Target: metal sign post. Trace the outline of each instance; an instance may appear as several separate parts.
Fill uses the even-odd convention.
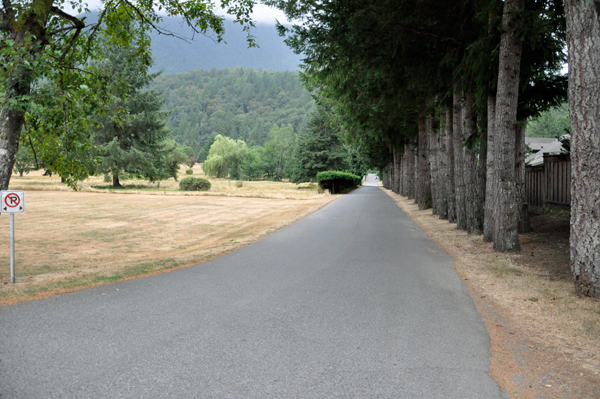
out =
[[[14,218],[14,213],[23,213],[25,208],[24,197],[24,191],[17,191],[11,190],[9,191],[1,191],[0,213],[10,213],[10,261],[11,283],[15,283],[15,258],[14,249],[15,245]]]
[[[11,283],[15,284],[15,269],[14,240],[14,213],[11,213],[10,216],[10,267],[11,279]]]

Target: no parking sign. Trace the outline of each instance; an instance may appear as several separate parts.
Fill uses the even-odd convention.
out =
[[[23,213],[25,208],[24,199],[24,191],[7,190],[5,191],[1,191],[2,196],[1,201],[1,213]]]
[[[11,282],[15,284],[15,260],[14,247],[15,243],[14,216],[15,213],[23,213],[25,208],[24,191],[6,190],[2,190],[1,194],[0,213],[5,213],[10,214],[10,258],[11,262],[10,266],[11,276]]]

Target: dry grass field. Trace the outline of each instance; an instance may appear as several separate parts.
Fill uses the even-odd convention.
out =
[[[178,184],[172,180],[157,185],[141,181],[124,181],[125,188],[115,190],[99,176],[81,183],[81,191],[75,192],[60,183],[60,177],[44,177],[37,171],[23,177],[12,177],[10,189],[25,190],[25,213],[15,215],[16,235],[16,268],[17,284],[10,284],[9,231],[9,215],[0,215],[0,304],[65,292],[82,287],[150,274],[198,263],[239,248],[298,220],[333,200],[335,196],[317,193],[316,188],[281,182],[243,182],[243,187],[237,187],[234,181],[211,179],[212,187],[209,192],[185,192],[178,190]],[[203,176],[200,168],[196,165],[193,176]]]
[[[454,265],[460,277],[464,280],[479,311],[482,315],[492,341],[491,376],[515,398],[579,399],[600,397],[600,300],[578,297],[570,279],[569,246],[569,218],[562,215],[545,215],[532,217],[533,232],[521,236],[522,253],[505,254],[494,252],[491,243],[484,243],[479,235],[469,235],[465,232],[456,230],[454,225],[431,214],[431,210],[419,210],[415,202],[384,189],[426,234],[455,259]]]
[[[242,181],[242,187],[236,186],[238,182],[225,179],[210,179],[212,187],[209,192],[186,192],[179,190],[179,183],[171,179],[153,184],[144,180],[121,180],[122,188],[112,188],[112,182],[104,182],[103,176],[96,176],[79,183],[79,192],[111,193],[138,194],[142,193],[154,195],[177,195],[230,196],[287,199],[300,199],[313,198],[316,194],[314,185],[304,184],[297,185],[292,183],[267,181]],[[20,177],[16,175],[11,176],[10,189],[29,191],[61,191],[72,192],[72,188],[60,183],[60,177],[55,175],[51,177],[43,176],[43,171],[35,171]],[[188,176],[206,178],[200,164],[196,164],[193,169],[194,173]],[[186,167],[180,167],[179,179],[186,177],[185,171]]]

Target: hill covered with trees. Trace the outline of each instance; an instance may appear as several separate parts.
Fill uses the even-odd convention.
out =
[[[292,52],[278,35],[274,25],[259,23],[249,31],[254,36],[257,47],[248,48],[246,35],[241,26],[228,19],[224,21],[225,32],[223,36],[224,42],[218,43],[214,37],[199,35],[194,36],[192,30],[184,24],[180,18],[165,18],[162,25],[171,32],[181,37],[194,40],[182,40],[171,36],[161,35],[154,31],[151,35],[152,52],[156,61],[150,72],[178,73],[201,69],[247,67],[270,69],[277,71],[292,71],[297,70],[300,63],[300,57]]]
[[[258,69],[238,67],[234,69],[212,69],[207,71],[201,70],[178,74],[163,75],[157,78],[150,87],[162,92],[165,99],[164,109],[170,113],[168,121],[175,139],[180,144],[191,147],[200,161],[205,158],[215,136],[219,134],[235,140],[242,140],[250,146],[264,145],[268,138],[269,132],[274,125],[291,125],[297,134],[304,134],[314,107],[314,100],[301,83],[297,72],[280,72]]]

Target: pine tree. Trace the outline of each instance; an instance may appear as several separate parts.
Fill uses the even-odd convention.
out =
[[[117,187],[121,185],[119,176],[124,173],[154,181],[173,176],[173,171],[167,171],[167,159],[175,149],[173,145],[169,145],[170,133],[166,128],[166,113],[160,110],[164,103],[159,92],[144,89],[158,74],[147,74],[148,65],[136,57],[136,49],[114,46],[106,46],[104,50],[105,58],[102,65],[111,72],[113,89],[110,113],[96,117],[98,127],[93,130],[93,142],[97,145],[100,161],[99,172],[112,175],[113,186]]]

